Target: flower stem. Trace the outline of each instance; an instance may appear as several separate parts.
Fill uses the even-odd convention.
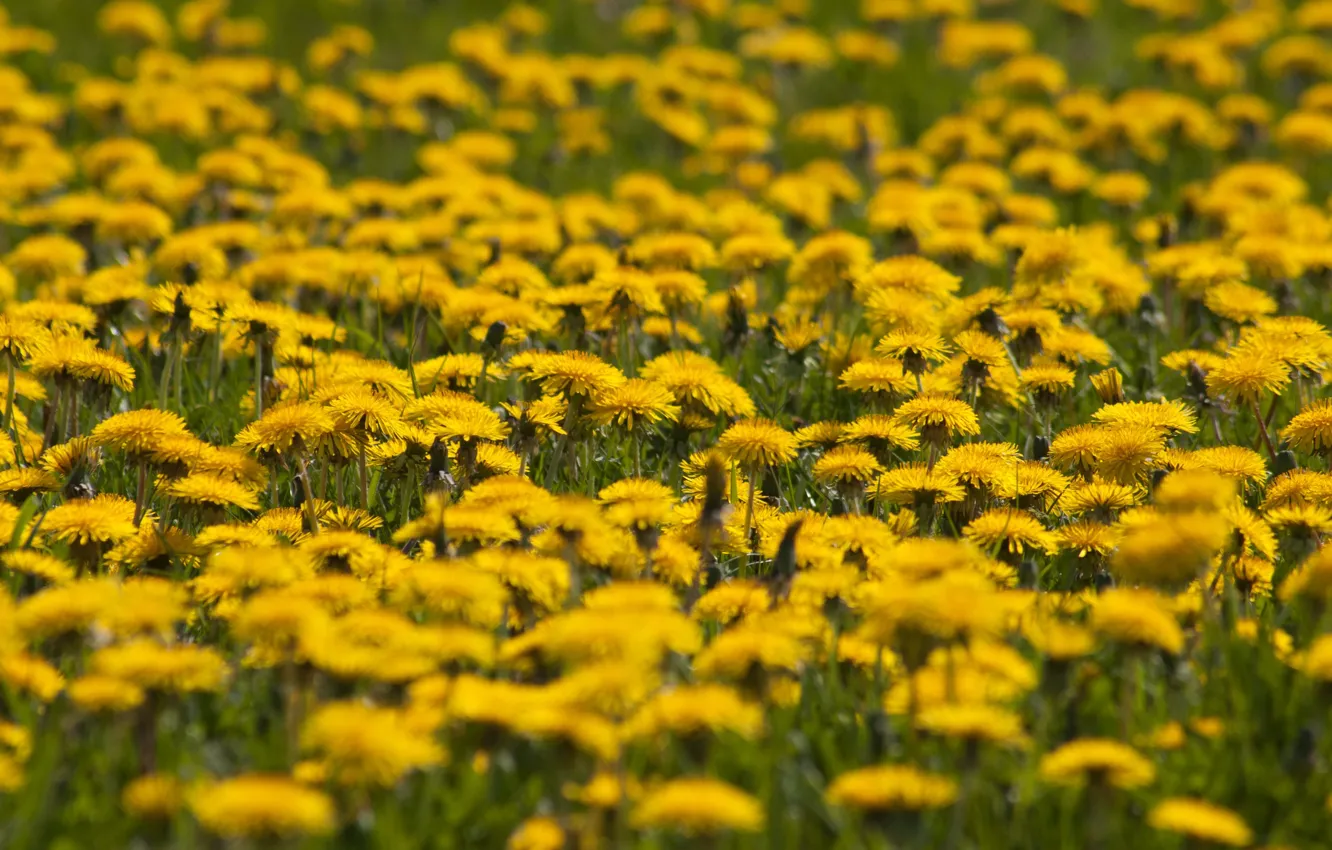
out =
[[[634,463],[634,473],[635,477],[641,477],[642,455],[642,451],[641,440],[637,430],[631,426],[630,431],[630,437],[632,444]]]
[[[220,383],[223,357],[222,352],[222,334],[220,324],[213,335],[214,341],[209,388],[209,397],[210,403],[215,402],[217,398],[217,389]]]
[[[138,465],[134,523],[137,527],[145,512],[146,506],[147,484],[147,467],[146,462],[141,460]]]
[[[160,409],[167,410],[167,400],[173,371],[176,363],[175,350],[177,343],[173,340],[168,346],[164,354],[164,359],[158,393],[158,405]]]
[[[4,433],[10,433],[13,422],[13,415],[16,392],[15,382],[16,376],[15,363],[13,355],[7,353],[5,356],[8,384],[6,392],[6,400],[4,422]]]
[[[175,351],[176,364],[175,371],[175,400],[177,413],[184,409],[183,399],[183,389],[185,373],[185,349],[182,341],[177,340]]]
[[[263,416],[263,339],[262,335],[255,335],[255,341],[254,398],[255,414],[256,421]]]
[[[977,769],[977,742],[973,739],[968,739],[964,745],[966,749],[963,759],[963,768],[958,797],[954,802],[948,847],[961,847],[964,835],[967,806],[971,800]]]
[[[1251,407],[1263,441],[1267,449],[1270,458],[1275,460],[1277,453],[1272,441],[1259,406],[1258,400],[1255,398],[1251,400]]]
[[[744,539],[748,546],[752,524],[756,494],[756,477],[758,469],[758,463],[751,463],[748,472],[749,477],[746,516],[744,526]]]
[[[358,462],[359,481],[361,505],[362,509],[368,511],[369,509],[369,498],[366,447],[363,441],[359,447]]]
[[[62,440],[66,441],[78,436],[79,412],[80,407],[79,402],[79,396],[77,388],[72,388],[67,397],[68,407],[66,414],[65,428]]]
[[[298,455],[296,459],[304,497],[303,504],[309,529],[311,535],[318,535],[319,529],[316,507],[308,468],[304,459]]]

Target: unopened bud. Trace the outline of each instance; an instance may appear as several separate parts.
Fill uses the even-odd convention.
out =
[[[1113,367],[1089,376],[1093,387],[1104,404],[1114,404],[1123,402],[1125,398],[1122,375],[1117,368]]]

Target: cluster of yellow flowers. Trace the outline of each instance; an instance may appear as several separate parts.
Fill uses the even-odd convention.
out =
[[[1332,171],[1332,0],[1205,5],[1193,0],[1037,0],[976,6],[969,0],[515,3],[479,22],[453,22],[440,60],[403,66],[369,29],[342,23],[282,56],[263,17],[233,16],[226,0],[188,0],[171,16],[149,0],[110,0],[94,16],[114,67],[89,70],[53,34],[0,17],[0,347],[5,391],[0,456],[0,845],[35,834],[289,840],[399,846],[429,822],[445,844],[540,849],[684,845],[705,833],[749,847],[1024,846],[1321,846],[1330,824],[1326,684],[1332,681],[1332,466],[1332,338],[1324,289],[1332,276]],[[62,825],[41,826],[48,799],[79,799]]]

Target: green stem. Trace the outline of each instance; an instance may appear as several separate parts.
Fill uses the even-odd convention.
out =
[[[178,340],[175,349],[176,364],[175,365],[175,393],[176,409],[178,413],[183,410],[183,389],[185,373],[185,351],[183,343]]]
[[[6,401],[4,421],[4,428],[6,434],[12,431],[14,404],[16,395],[16,373],[14,357],[9,353],[5,353],[8,385],[6,392]]]
[[[1275,460],[1277,453],[1272,441],[1259,406],[1258,400],[1255,398],[1251,400],[1251,407],[1260,431],[1261,437],[1271,459]]]
[[[163,410],[167,409],[167,399],[173,370],[176,362],[175,349],[177,344],[174,340],[168,345],[168,349],[164,354],[164,361],[158,389],[158,407]]]
[[[213,355],[211,367],[209,390],[209,399],[211,404],[216,401],[218,387],[220,383],[223,358],[222,345],[222,330],[219,324],[213,335]]]
[[[369,494],[367,469],[366,448],[363,440],[359,448],[358,459],[358,464],[360,495],[362,509],[368,511],[369,509]]]
[[[255,415],[256,421],[263,416],[263,340],[262,335],[255,335],[254,397]]]
[[[141,459],[138,465],[134,522],[137,527],[145,513],[147,496],[147,463]]]
[[[311,535],[319,535],[319,526],[314,496],[307,465],[304,459],[298,455],[296,459],[304,497],[303,507],[305,511],[307,523]]]
[[[752,524],[756,494],[756,477],[758,469],[758,463],[751,463],[748,471],[749,477],[746,514],[744,526],[744,539],[748,546]]]
[[[976,771],[977,741],[969,739],[965,743],[966,751],[958,797],[954,803],[948,847],[962,847],[965,829],[966,809],[972,795]]]

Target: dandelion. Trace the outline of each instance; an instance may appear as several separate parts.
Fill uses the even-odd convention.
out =
[[[566,845],[567,838],[564,830],[554,818],[544,817],[533,817],[523,822],[508,839],[505,850],[558,850]]]
[[[272,408],[262,417],[246,426],[236,436],[235,445],[253,453],[272,467],[285,458],[294,459],[300,472],[308,512],[313,510],[313,498],[305,456],[317,450],[336,428],[336,422],[324,408],[310,402],[292,402]],[[312,531],[317,531],[317,522],[310,514],[308,521]]]
[[[318,406],[310,403],[293,403],[274,408],[256,422],[246,426],[236,437],[235,445],[258,454],[262,459],[277,459],[289,453],[298,454],[318,448],[321,439],[333,432],[335,424],[330,414]]]
[[[892,330],[876,344],[876,350],[883,354],[900,359],[905,369],[918,378],[929,368],[930,363],[941,363],[947,358],[948,348],[941,337],[929,332],[904,329]],[[916,388],[920,389],[919,379]]]
[[[1209,390],[1250,408],[1270,456],[1275,457],[1276,452],[1267,429],[1266,421],[1259,407],[1260,400],[1267,393],[1279,394],[1290,381],[1289,369],[1285,363],[1275,357],[1259,352],[1237,351],[1207,372],[1206,383]]]
[[[135,504],[127,499],[113,495],[104,495],[86,500],[74,500],[53,508],[47,515],[43,526],[45,533],[55,539],[69,543],[74,547],[73,557],[83,567],[92,567],[109,546],[135,534],[138,529]]]
[[[146,697],[145,690],[138,685],[113,676],[95,675],[88,675],[75,680],[68,685],[67,691],[71,700],[83,710],[93,712],[126,712],[137,708],[142,705]]]
[[[913,387],[902,362],[890,359],[867,359],[851,364],[839,377],[840,386],[849,390],[871,394],[872,398],[881,399],[889,403],[910,393]]]
[[[910,399],[897,408],[894,415],[899,422],[918,431],[922,439],[930,449],[930,465],[932,466],[937,454],[957,436],[974,436],[980,433],[979,421],[973,408],[964,401],[941,396],[926,395]]]
[[[926,464],[912,463],[894,468],[879,478],[872,493],[873,497],[889,503],[910,506],[915,510],[918,522],[926,528],[932,528],[936,517],[936,505],[962,501],[965,497],[965,491],[954,476],[929,468]]]
[[[285,776],[258,774],[250,774],[206,783],[191,790],[187,796],[187,805],[203,827],[211,833],[228,838],[245,838],[286,837],[327,834],[333,830],[335,813],[332,802],[324,793],[307,787]]]
[[[543,392],[553,395],[561,394],[571,398],[589,396],[623,384],[626,379],[618,370],[596,357],[581,351],[539,356],[532,361],[526,370],[530,378],[541,382]]]
[[[1169,435],[1190,434],[1197,432],[1196,415],[1181,401],[1167,400],[1158,402],[1124,402],[1105,405],[1093,414],[1094,421],[1110,426],[1133,426],[1151,428]]]
[[[0,680],[16,691],[30,696],[44,704],[49,704],[62,692],[66,684],[65,679],[57,669],[40,657],[24,653],[15,653],[0,658]]]
[[[136,498],[136,523],[147,507],[147,495],[149,455],[170,439],[190,436],[185,421],[178,415],[169,411],[147,409],[130,411],[109,417],[96,425],[89,436],[93,445],[125,454],[130,461],[138,465],[138,488]]]
[[[194,473],[171,483],[162,491],[165,498],[183,504],[194,506],[219,508],[232,507],[255,511],[259,510],[259,504],[255,492],[230,478],[208,473]]]
[[[952,778],[928,772],[910,765],[882,765],[851,770],[836,777],[824,793],[830,804],[866,810],[897,810],[918,811],[945,807],[952,804],[958,797],[958,785]]]
[[[979,705],[944,706],[929,707],[915,716],[915,725],[924,731],[938,736],[974,742],[988,742],[1009,745],[1023,745],[1028,740],[1023,728],[1022,719],[1015,713],[991,706]]]
[[[375,708],[355,703],[334,703],[321,706],[306,723],[301,736],[303,748],[321,754],[334,777],[344,784],[394,785],[407,771],[428,767],[442,760],[443,752],[428,735],[413,729],[401,713],[390,709]]]
[[[1204,800],[1184,797],[1173,797],[1158,803],[1148,814],[1147,821],[1154,829],[1180,834],[1194,839],[1222,845],[1243,847],[1253,843],[1253,833],[1241,817],[1232,811]]]
[[[174,816],[184,803],[185,791],[183,783],[176,777],[168,774],[154,773],[137,777],[126,785],[121,795],[121,803],[125,811],[138,818],[148,820],[167,820]]]
[[[336,429],[352,436],[358,451],[358,468],[362,511],[370,509],[367,462],[367,448],[371,438],[392,439],[399,437],[403,432],[401,413],[399,409],[386,400],[369,391],[355,390],[340,395],[329,403],[329,411]],[[298,453],[297,456],[303,475],[308,476]]]
[[[1213,557],[1225,544],[1231,529],[1225,521],[1215,514],[1199,511],[1159,517],[1127,530],[1111,561],[1111,569],[1121,578],[1131,583],[1180,587],[1200,577]]]
[[[659,828],[679,830],[688,834],[703,834],[721,831],[755,832],[762,827],[764,816],[758,799],[720,780],[700,778],[686,778],[673,780],[645,791],[630,815],[630,822],[637,828]]]
[[[1299,411],[1280,432],[1280,436],[1295,448],[1327,457],[1332,451],[1332,400],[1317,400]]]
[[[220,689],[228,672],[223,658],[210,649],[196,646],[167,646],[144,640],[104,648],[94,653],[90,661],[90,669],[95,673],[132,683],[146,689],[177,692],[212,691]]]
[[[1119,404],[1125,401],[1123,382],[1123,376],[1118,369],[1113,367],[1089,376],[1095,392],[1104,404]]]
[[[1038,768],[1042,779],[1055,784],[1074,785],[1104,783],[1120,788],[1134,788],[1149,784],[1155,779],[1156,771],[1152,763],[1129,745],[1111,739],[1081,738],[1064,744],[1042,757]]]
[[[860,500],[863,496],[866,485],[875,480],[886,470],[872,453],[856,445],[842,445],[830,449],[814,463],[812,474],[819,483],[834,487],[841,496],[851,502],[856,513],[860,512]]]
[[[701,684],[662,692],[643,705],[628,721],[626,733],[630,738],[644,738],[668,734],[688,736],[709,732],[731,731],[749,740],[759,736],[765,728],[762,713],[757,705],[746,700],[734,689],[721,684]]]
[[[1050,410],[1057,404],[1065,391],[1073,388],[1075,375],[1073,371],[1062,365],[1050,364],[1048,365],[1034,365],[1024,369],[1019,379],[1021,385],[1030,391],[1034,402],[1039,409]]]
[[[1158,461],[1165,447],[1164,438],[1160,431],[1144,425],[1127,424],[1105,428],[1099,434],[1094,448],[1095,458],[1094,467],[1096,472],[1108,479],[1123,484],[1132,484],[1140,481]]]
[[[995,509],[980,515],[963,529],[963,536],[985,549],[997,551],[999,557],[1012,561],[1021,560],[1026,549],[1042,550],[1048,553],[1057,551],[1059,547],[1057,536],[1048,530],[1030,513],[1011,509]]]
[[[743,680],[751,677],[756,670],[795,672],[809,653],[796,637],[782,633],[770,634],[753,627],[747,629],[732,629],[719,636],[695,660],[695,671],[701,676]]]
[[[641,432],[647,427],[659,422],[677,420],[680,414],[680,407],[674,403],[674,396],[664,387],[646,380],[632,379],[593,398],[588,410],[588,417],[595,422],[618,425],[628,431],[634,443],[635,475],[641,474]]]
[[[884,414],[866,414],[839,428],[836,441],[841,443],[865,445],[882,463],[888,463],[893,449],[910,450],[917,448],[919,444],[918,436],[912,427],[901,422],[897,417]]]
[[[992,370],[1007,364],[1008,352],[1002,341],[983,331],[964,331],[956,336],[953,343],[959,348],[962,361],[962,377],[964,385],[971,391],[976,392],[986,384]]]
[[[1169,653],[1178,653],[1183,647],[1183,632],[1163,597],[1148,591],[1118,589],[1101,595],[1093,606],[1090,623],[1094,631],[1112,640],[1130,646],[1154,647]]]
[[[760,470],[787,463],[795,459],[796,453],[795,441],[791,434],[772,421],[763,419],[753,419],[739,422],[727,429],[718,440],[717,448],[733,461],[746,467],[749,484],[749,490],[743,536],[748,539],[753,520],[756,478]]]
[[[40,338],[40,326],[36,323],[9,316],[0,316],[0,353],[5,358],[7,383],[5,413],[3,426],[5,433],[10,433],[13,423],[15,397],[17,392],[16,373],[17,364],[26,358]]]
[[[63,405],[63,420],[56,432],[66,438],[77,437],[80,402],[80,394],[76,390],[82,385],[97,385],[128,391],[132,389],[135,377],[134,369],[116,354],[99,348],[88,340],[70,335],[52,334],[44,337],[35,344],[28,357],[27,364],[29,370],[38,377],[53,379],[58,387],[54,406],[59,413]]]
[[[36,492],[54,492],[61,489],[61,482],[45,470],[30,468],[21,468],[0,471],[0,493],[5,493],[13,501],[20,504]]]

